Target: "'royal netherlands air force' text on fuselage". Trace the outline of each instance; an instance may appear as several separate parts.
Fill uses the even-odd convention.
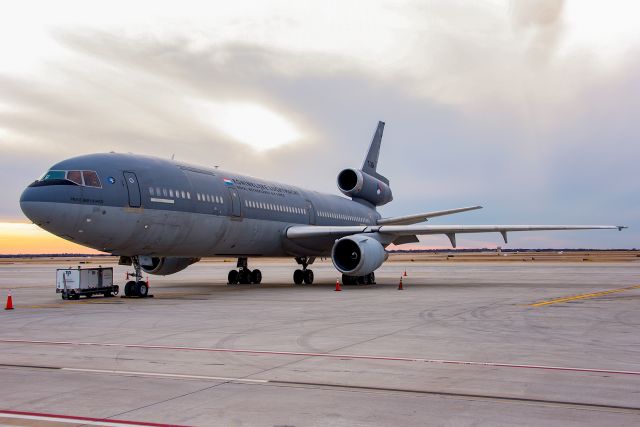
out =
[[[349,198],[317,192],[212,168],[200,167],[154,157],[113,153],[79,156],[59,162],[23,192],[20,202],[24,214],[43,229],[73,242],[122,257],[120,262],[135,265],[138,280],[125,288],[125,293],[133,294],[147,291],[139,286],[141,272],[164,275],[178,272],[205,256],[233,256],[238,258],[238,270],[229,271],[228,283],[261,283],[261,271],[248,269],[247,258],[260,256],[293,257],[303,267],[294,272],[294,283],[313,283],[313,271],[307,267],[319,256],[330,256],[346,283],[374,283],[374,272],[388,258],[384,248],[390,244],[417,242],[417,235],[446,234],[455,248],[457,233],[499,232],[507,241],[507,233],[513,231],[603,229],[621,229],[621,226],[525,225],[415,225],[430,218],[481,208],[475,206],[382,219],[376,208],[391,201],[393,197],[388,180],[376,171],[384,123],[379,122],[362,168],[342,170],[338,175],[338,188]]]

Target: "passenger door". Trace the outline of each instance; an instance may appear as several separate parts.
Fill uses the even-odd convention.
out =
[[[125,181],[127,186],[129,203],[129,207],[141,207],[141,196],[140,189],[137,177],[135,173],[126,171],[123,172]]]
[[[312,202],[311,201],[307,199],[307,207],[309,219],[309,224],[311,225],[315,225],[316,223],[316,214],[314,206]]]
[[[230,195],[231,201],[231,208],[230,213],[231,217],[241,217],[241,201],[238,192],[235,188],[229,188]]]

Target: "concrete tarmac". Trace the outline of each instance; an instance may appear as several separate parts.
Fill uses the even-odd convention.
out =
[[[0,425],[137,425],[314,426],[416,425],[447,426],[485,425],[640,426],[640,287],[640,262],[612,263],[502,263],[388,262],[377,273],[378,285],[344,287],[342,292],[333,291],[337,275],[330,262],[314,263],[316,284],[296,286],[291,283],[295,262],[250,259],[250,267],[262,269],[264,284],[226,286],[226,276],[233,263],[202,262],[170,277],[150,277],[153,299],[100,298],[63,301],[55,293],[55,268],[68,265],[24,263],[0,264],[0,286],[3,303],[8,289],[12,289],[15,310],[0,312]],[[115,278],[123,286],[125,267],[115,266]],[[403,291],[397,290],[399,278],[406,268]]]

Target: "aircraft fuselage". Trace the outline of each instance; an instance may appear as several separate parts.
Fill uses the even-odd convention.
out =
[[[69,180],[45,179],[34,182],[23,193],[20,201],[22,210],[36,224],[52,233],[79,244],[117,255],[138,255],[171,257],[236,256],[329,256],[335,238],[293,242],[285,237],[287,228],[297,225],[374,225],[380,217],[374,207],[336,195],[326,194],[216,169],[189,165],[165,159],[129,154],[108,153],[80,156],[62,161],[51,167],[50,171],[96,172],[99,182],[89,173],[75,183]]]

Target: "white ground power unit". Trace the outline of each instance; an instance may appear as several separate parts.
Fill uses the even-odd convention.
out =
[[[114,296],[118,294],[119,290],[118,286],[113,284],[113,268],[110,267],[106,268],[101,267],[95,268],[78,268],[57,269],[56,274],[56,293],[60,293],[63,299],[78,299],[82,294],[88,298],[96,294],[104,295],[106,297]]]

